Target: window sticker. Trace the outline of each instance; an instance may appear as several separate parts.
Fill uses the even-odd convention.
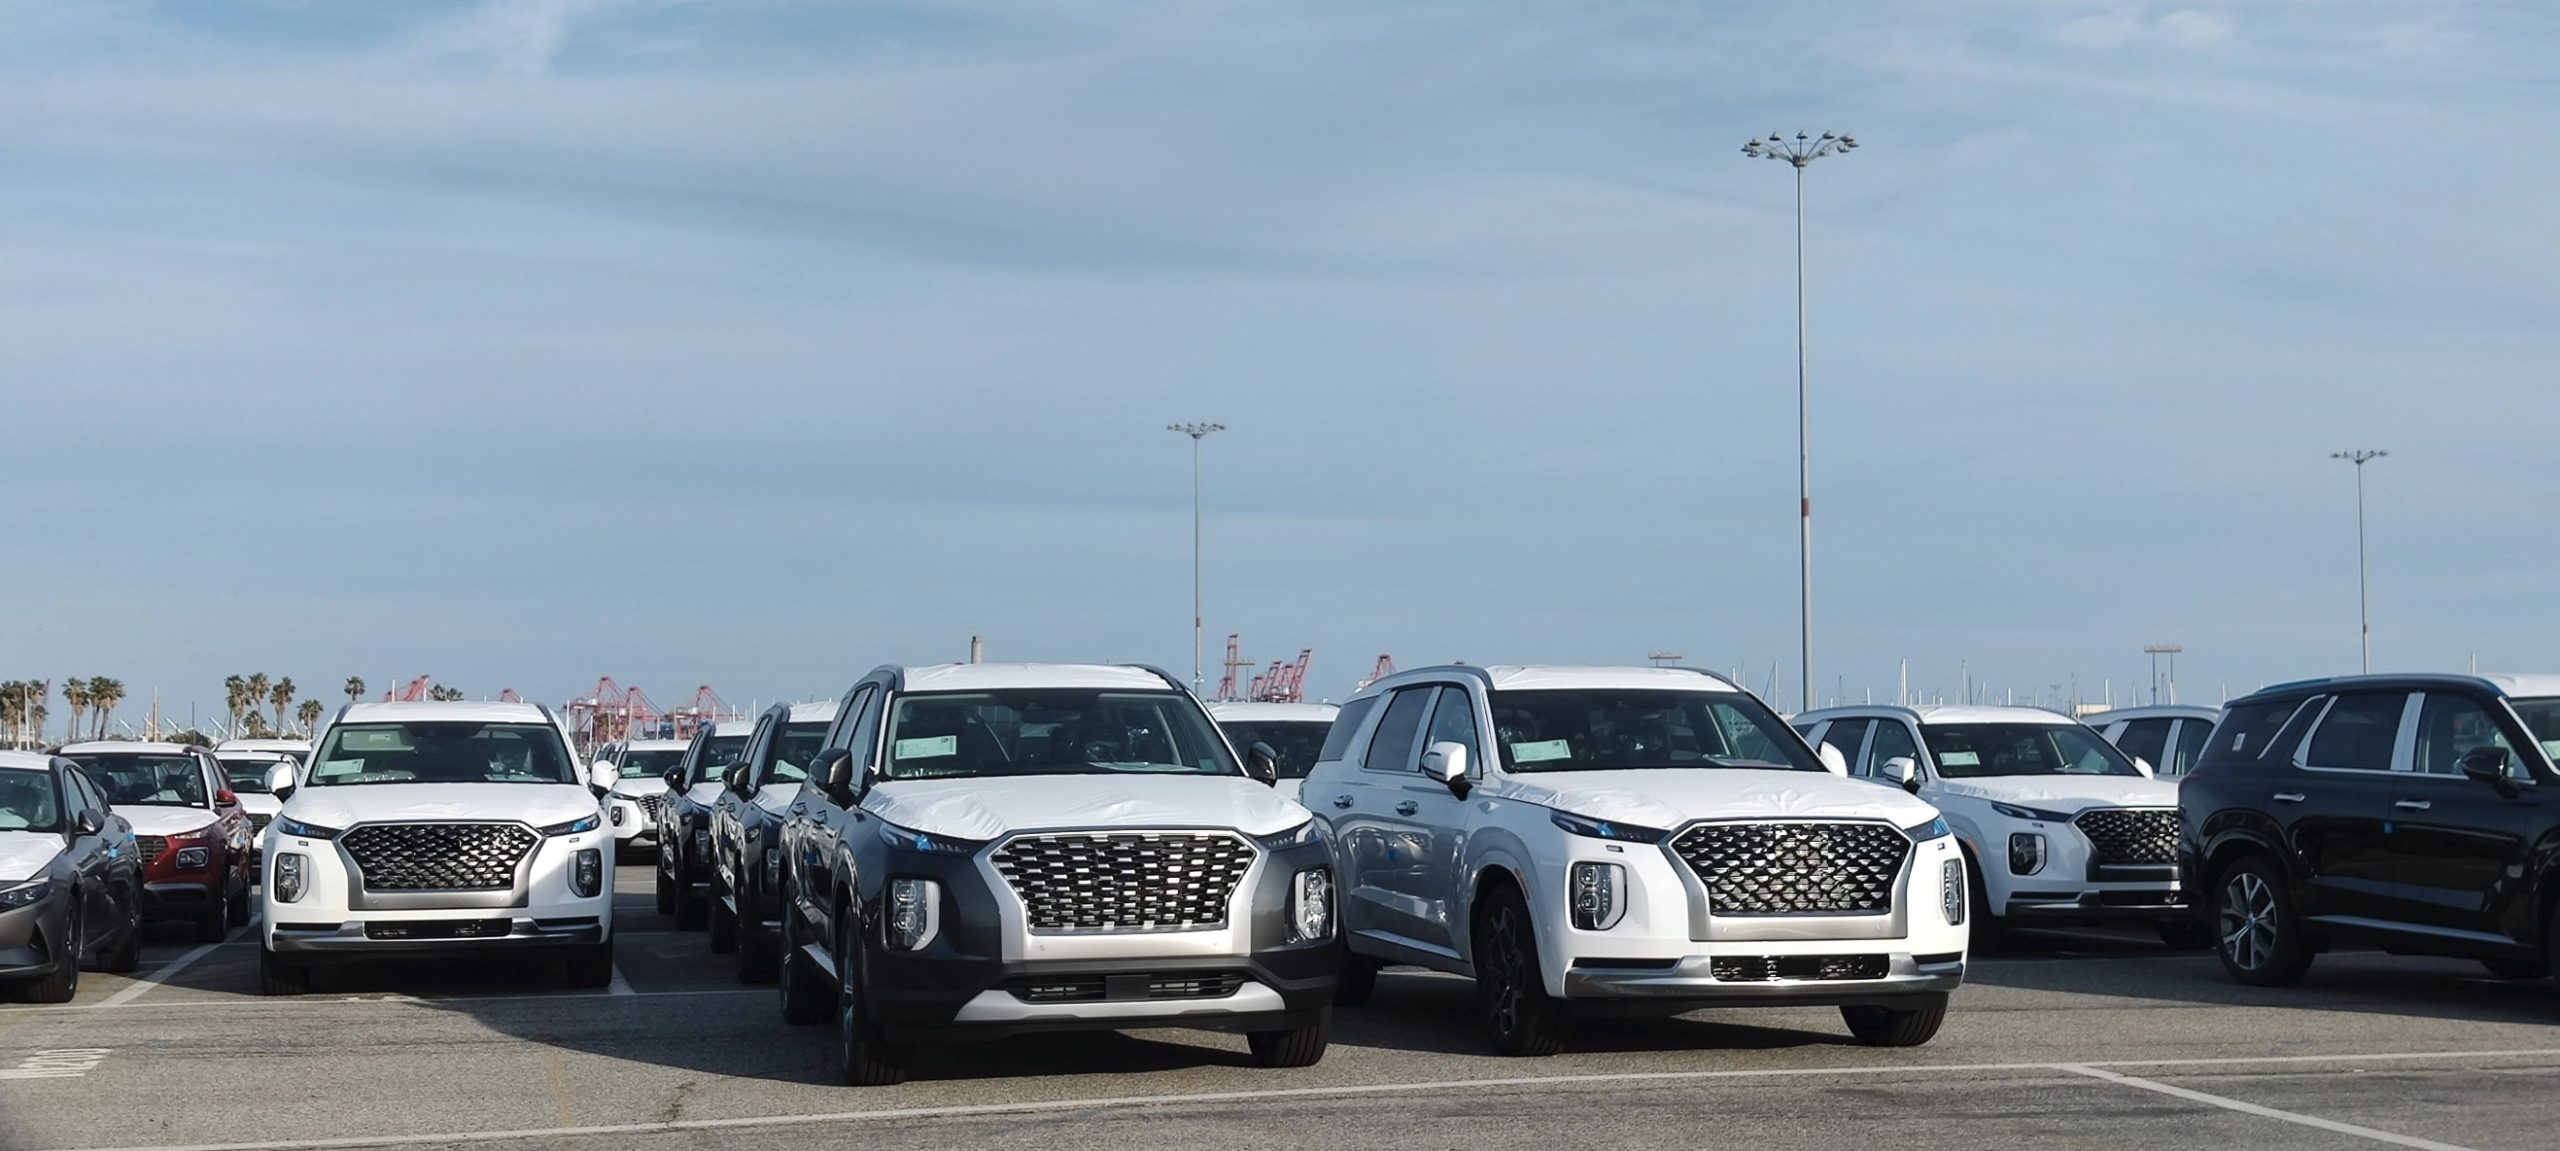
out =
[[[1938,757],[1941,767],[1966,767],[1979,766],[1981,761],[1978,753],[1966,751],[1941,752]]]
[[[1568,740],[1553,740],[1511,744],[1510,749],[1513,760],[1518,763],[1536,763],[1570,758],[1572,754]]]
[[[894,747],[894,753],[897,759],[914,759],[946,757],[956,754],[957,737],[952,735],[897,740]]]
[[[2560,760],[2560,740],[2544,740],[2543,746],[2547,754],[2556,760]]]

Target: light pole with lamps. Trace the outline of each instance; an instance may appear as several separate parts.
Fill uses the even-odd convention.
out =
[[[1790,141],[1773,132],[1767,138],[1748,141],[1741,151],[1748,157],[1785,161],[1794,168],[1796,179],[1797,344],[1799,375],[1800,606],[1802,684],[1800,698],[1804,709],[1814,708],[1815,673],[1812,644],[1812,594],[1810,520],[1805,262],[1804,255],[1804,171],[1815,159],[1855,150],[1858,143],[1849,135],[1826,132],[1816,138],[1799,131]]]
[[[2382,450],[2357,449],[2332,453],[2331,458],[2348,462],[2355,466],[2357,498],[2358,550],[2360,637],[2363,673],[2370,674],[2372,669],[2371,659],[2364,482],[2362,474],[2364,465],[2373,460],[2386,457],[2388,453]]]
[[[1202,594],[1201,442],[1209,435],[1226,429],[1224,424],[1193,422],[1168,425],[1168,430],[1190,436],[1194,446],[1193,493],[1194,529],[1193,535],[1194,582],[1194,675],[1192,683],[1194,694],[1198,695],[1204,688],[1203,669],[1204,652]]]

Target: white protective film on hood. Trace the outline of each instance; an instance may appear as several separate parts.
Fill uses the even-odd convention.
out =
[[[286,804],[283,812],[296,820],[320,826],[341,829],[364,822],[435,820],[519,820],[537,827],[572,821],[599,813],[597,798],[583,786],[564,784],[399,783],[308,787],[297,790]]]
[[[633,797],[664,794],[668,789],[664,779],[653,775],[621,777],[612,790],[613,794],[626,797]]]
[[[893,825],[952,838],[985,841],[1024,829],[1147,827],[1225,827],[1258,837],[1296,827],[1311,818],[1307,810],[1265,785],[1239,776],[1115,775],[1074,775],[891,781],[872,786],[861,807]]]
[[[1743,769],[1662,769],[1570,771],[1509,775],[1485,789],[1494,795],[1589,818],[1668,831],[1694,820],[1770,818],[1884,819],[1906,828],[1935,818],[1935,808],[1898,788],[1811,772]]]
[[[756,805],[770,813],[778,815],[783,814],[800,793],[803,783],[797,780],[762,785],[752,799]]]
[[[64,848],[64,839],[58,832],[0,831],[0,886],[11,885],[43,873],[48,865]]]
[[[128,820],[134,834],[165,837],[196,830],[213,824],[218,816],[209,809],[183,807],[128,804],[113,809],[114,814]]]
[[[2068,813],[2095,806],[2176,807],[2178,802],[2178,781],[2128,776],[2063,775],[2034,775],[1939,780],[1933,795],[2011,803]]]

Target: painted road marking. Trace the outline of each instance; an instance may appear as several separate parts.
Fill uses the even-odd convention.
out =
[[[110,1053],[110,1049],[87,1048],[83,1049],[60,1049],[40,1051],[23,1059],[14,1068],[0,1068],[0,1080],[80,1078],[100,1065]]]
[[[618,964],[612,968],[606,994],[610,997],[630,997],[638,994],[627,981]]]
[[[223,940],[198,946],[117,992],[96,1006],[100,1008],[117,1008],[132,1002],[218,949],[239,940],[242,929],[236,928]]]
[[[2425,1151],[2472,1151],[2459,1145],[2413,1137],[2339,1121],[2264,1106],[2085,1065],[2062,1065],[2059,1069],[2101,1080],[2240,1113]]]
[[[1814,1077],[2038,1072],[2087,1076],[2105,1066],[2157,1068],[2560,1057],[2560,1048],[2502,1050],[2038,1063],[1920,1064],[1816,1068],[1600,1073],[1128,1096],[1004,1103],[524,1129],[331,1137],[296,1140],[69,1149],[65,1151],[312,1151],[425,1144],[453,1145],[878,1122],[1408,1094],[1449,1091],[1607,1084],[1769,1080]],[[2268,1109],[2123,1076],[2127,1086],[2157,1087],[2181,1096],[2195,1094],[2220,1106],[2433,1151],[2470,1150]]]
[[[579,1000],[614,997],[610,989],[603,991],[475,995],[421,996],[392,993],[306,996],[281,1001],[254,994],[227,993],[221,998],[119,1004],[120,1010],[139,1011],[159,1009],[204,1010],[255,1008],[300,1008],[352,1005],[441,1005],[490,1002]],[[770,997],[775,993],[769,986],[630,992],[628,997],[647,998],[746,995]],[[0,1005],[0,1020],[19,1015],[95,1011],[106,1004],[74,1004],[66,1005]]]

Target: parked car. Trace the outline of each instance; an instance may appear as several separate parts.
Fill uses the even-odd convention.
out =
[[[2126,754],[2151,768],[2155,778],[2172,779],[2184,776],[2193,767],[2222,711],[2217,707],[2176,704],[2115,709],[2087,717],[2085,722]]]
[[[1301,782],[1313,765],[1340,708],[1330,704],[1250,702],[1227,701],[1208,704],[1211,717],[1241,754],[1259,743],[1271,749],[1278,776],[1277,790],[1294,801],[1300,797]]]
[[[617,840],[618,856],[626,860],[636,859],[641,849],[659,849],[661,821],[671,792],[664,776],[681,762],[689,742],[677,740],[637,740],[609,745],[600,760],[614,764],[619,778],[606,799],[608,828]]]
[[[711,814],[728,768],[743,754],[755,724],[747,720],[724,720],[700,725],[678,763],[662,776],[668,790],[660,812],[660,844],[656,872],[656,904],[659,914],[672,915],[677,930],[701,930],[707,927],[711,870]]]
[[[2311,680],[2275,686],[2230,703],[2200,763],[2181,785],[2180,870],[2204,894],[2205,917],[2226,973],[2241,983],[2278,986],[2299,979],[2319,952],[2347,944],[2376,946],[2393,953],[2473,958],[2502,978],[2538,978],[2560,964],[2560,813],[2545,798],[2560,786],[2560,676],[2377,675]]]
[[[143,883],[131,825],[113,811],[93,781],[72,760],[31,752],[0,751],[0,989],[38,1003],[67,1003],[76,995],[82,966],[93,964],[108,972],[125,973],[138,969]]]
[[[249,820],[251,837],[248,852],[254,877],[259,842],[282,803],[268,788],[267,780],[276,764],[283,763],[299,770],[302,761],[289,753],[216,747],[213,753],[220,774]]]
[[[232,925],[247,922],[250,909],[252,824],[212,753],[205,748],[171,743],[114,741],[72,744],[56,752],[75,761],[134,832],[143,878],[142,898],[145,920],[191,922],[203,943],[227,939]]]
[[[1792,722],[1815,746],[1830,748],[1847,763],[1851,777],[1908,790],[1944,813],[1969,861],[1975,947],[1994,943],[2007,928],[2021,924],[2149,923],[2171,947],[2203,947],[2208,941],[2196,928],[2176,868],[2177,785],[2154,776],[2085,725],[2058,713],[2027,707],[1957,706],[1923,707],[1855,706],[1804,712]]]
[[[1321,830],[1306,810],[1270,788],[1270,763],[1241,764],[1196,700],[1168,673],[1135,666],[970,664],[876,670],[849,691],[798,799],[785,811],[781,1002],[790,1023],[837,1022],[836,1065],[847,1084],[888,1084],[906,1077],[913,1044],[995,1038],[1026,1031],[1170,1026],[1242,1031],[1261,1066],[1311,1066],[1325,1053],[1338,966],[1331,868]]]
[[[1343,1003],[1365,1001],[1383,964],[1413,964],[1474,979],[1478,1015],[1493,1049],[1505,1055],[1548,1055],[1563,1049],[1574,1016],[1758,1005],[1837,1006],[1853,1035],[1870,1045],[1919,1045],[1934,1036],[1966,968],[1965,868],[1938,813],[1917,798],[1835,778],[1775,712],[1725,679],[1680,668],[1456,667],[1409,670],[1370,683],[1345,704],[1302,794],[1328,828],[1344,896]]]
[[[809,765],[821,748],[839,707],[835,701],[775,705],[760,717],[741,758],[723,773],[720,790],[713,802],[713,873],[708,940],[713,953],[737,952],[741,982],[769,982],[777,977],[781,920],[780,887],[782,857],[778,844],[784,809],[797,798]]]
[[[605,987],[612,975],[614,840],[604,832],[599,798],[614,782],[609,764],[591,771],[574,757],[567,730],[547,708],[518,702],[392,702],[348,705],[325,728],[310,766],[298,781],[290,767],[276,766],[269,785],[285,802],[265,841],[261,974],[264,993],[289,996],[309,990],[313,965],[362,959],[537,949],[562,954],[573,986]]]
[[[307,764],[313,746],[309,740],[277,738],[243,738],[222,741],[212,749],[218,757],[226,752],[260,752],[289,757],[302,764]]]

